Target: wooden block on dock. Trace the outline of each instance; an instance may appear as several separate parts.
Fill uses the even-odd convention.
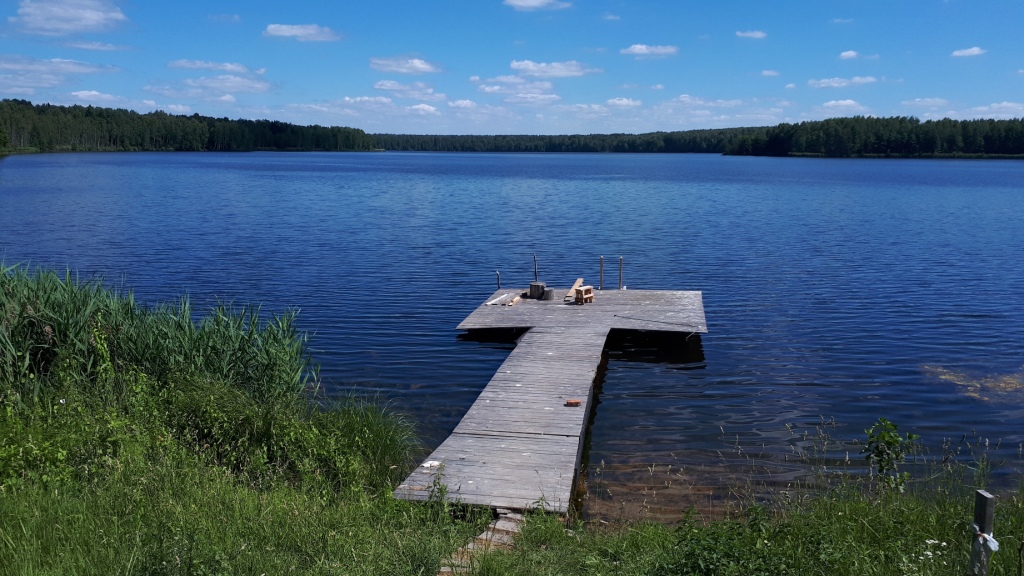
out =
[[[588,285],[575,288],[575,297],[574,299],[575,303],[580,304],[590,303],[594,302],[593,286]]]
[[[576,280],[572,286],[565,295],[564,300],[567,300],[575,298],[575,293],[576,289],[582,286],[585,279],[581,277]]]

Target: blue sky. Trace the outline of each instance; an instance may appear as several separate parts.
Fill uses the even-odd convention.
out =
[[[270,118],[302,124],[343,125],[378,132],[453,134],[641,132],[776,124],[851,115],[910,115],[922,118],[1024,118],[1024,0],[837,0],[795,1],[451,0],[307,1],[1,0],[0,5],[0,97],[61,104],[80,104],[236,118]]]

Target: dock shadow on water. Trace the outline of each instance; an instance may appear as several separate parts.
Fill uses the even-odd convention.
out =
[[[484,329],[477,329],[461,332],[456,337],[457,341],[474,342],[484,344],[500,344],[502,349],[508,344],[517,342],[529,329],[527,328],[486,328]]]
[[[667,367],[683,370],[703,369],[705,360],[702,339],[700,333],[689,333],[611,329],[606,340],[605,355],[608,360],[631,362],[645,362],[663,364]]]

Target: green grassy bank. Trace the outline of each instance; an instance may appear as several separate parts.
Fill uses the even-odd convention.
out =
[[[12,267],[0,269],[0,574],[435,574],[446,558],[490,521],[490,511],[464,509],[440,502],[414,504],[392,500],[391,489],[410,468],[416,437],[408,423],[385,408],[353,399],[331,401],[317,394],[315,370],[292,315],[262,317],[257,308],[216,308],[197,320],[187,301],[150,309],[136,304],[130,294],[51,272]],[[929,481],[909,481],[898,468],[910,438],[874,433],[876,477],[823,479],[807,490],[796,489],[767,508],[751,500],[729,518],[708,523],[680,509],[678,526],[638,522],[619,526],[592,525],[541,515],[530,517],[514,550],[477,558],[471,568],[477,574],[964,574],[967,562],[973,486],[984,479],[955,464],[938,465]],[[1024,503],[1021,492],[1001,495],[996,512],[996,537],[1003,547],[994,557],[992,574],[1017,574],[1024,529]]]

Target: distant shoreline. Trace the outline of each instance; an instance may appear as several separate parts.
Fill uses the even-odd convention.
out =
[[[539,135],[447,135],[369,134],[360,129],[337,126],[301,126],[278,121],[217,118],[202,116],[171,115],[160,111],[143,114],[127,110],[95,107],[39,105],[23,100],[0,100],[0,155],[59,152],[156,151],[295,151],[363,151],[585,153],[708,153],[741,156],[857,158],[998,159],[1024,159],[1024,119],[996,120],[930,120],[923,122],[913,117],[880,118],[859,116],[769,126],[611,134]]]
[[[134,153],[206,153],[217,152],[233,154],[242,154],[259,152],[304,153],[398,153],[430,154],[434,153],[449,154],[490,154],[511,155],[534,154],[564,154],[568,155],[581,154],[652,155],[692,154],[705,154],[725,156],[752,156],[754,155],[732,154],[717,152],[615,152],[565,151],[546,152],[528,151],[454,151],[432,150],[391,150],[387,149],[359,150],[286,149],[266,149],[227,151],[134,150],[99,149],[95,150],[54,150],[42,151],[34,149],[25,150],[14,150],[0,151],[0,160],[9,156],[52,154],[83,154]],[[1005,161],[1024,160],[1024,154],[1012,155],[948,153],[944,154],[893,155],[874,155],[868,154],[837,157],[818,154],[791,154],[787,156],[760,156],[780,159],[791,158],[868,160],[886,159],[895,160],[1001,160]]]

